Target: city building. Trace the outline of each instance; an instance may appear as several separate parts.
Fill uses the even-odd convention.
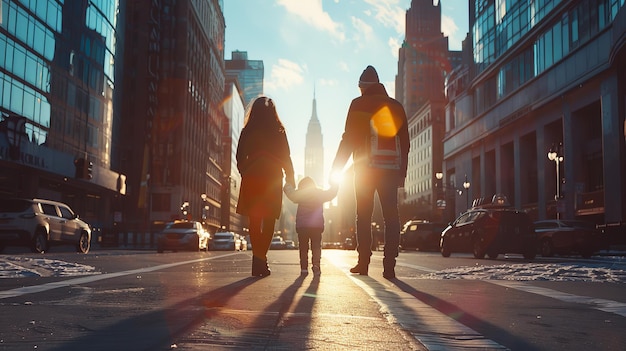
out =
[[[472,60],[449,81],[449,100],[446,113],[446,136],[444,140],[444,179],[460,184],[466,176],[470,184],[468,198],[489,201],[494,194],[504,194],[512,205],[528,211],[536,219],[554,218],[583,219],[602,225],[619,225],[626,221],[626,184],[624,180],[626,163],[624,117],[626,113],[626,13],[624,0],[537,1],[521,0],[501,2],[483,1],[470,1],[470,17]],[[457,201],[456,212],[464,210],[467,205]]]
[[[241,177],[237,167],[236,153],[239,139],[243,126],[245,115],[245,110],[243,102],[243,98],[237,77],[227,75],[226,80],[224,103],[224,108],[227,126],[224,127],[225,136],[223,140],[224,148],[224,173],[229,178],[224,183],[224,192],[222,200],[222,220],[221,225],[224,229],[242,234],[247,231],[247,219],[236,213],[236,209],[241,181]]]
[[[119,98],[122,73],[121,68],[124,33],[123,22],[125,3],[111,0],[94,2],[85,0],[66,2],[40,0],[28,2],[4,0],[0,14],[0,196],[35,197],[61,201],[68,204],[96,229],[112,225],[115,217],[119,216],[120,197],[126,193],[125,173],[120,171],[116,147],[118,141],[116,133],[122,114],[114,102]]]
[[[248,55],[246,51],[233,51],[231,54],[231,60],[225,60],[226,73],[229,75],[236,75],[243,90],[244,102],[244,106],[247,106],[255,98],[263,94],[264,68],[263,60],[249,60]]]
[[[304,154],[305,166],[304,175],[312,178],[316,182],[318,186],[322,187],[326,184],[325,180],[324,165],[324,159],[323,136],[321,130],[321,125],[318,118],[317,113],[316,99],[314,94],[312,105],[312,114],[308,124]]]
[[[407,174],[403,191],[401,195],[400,214],[403,220],[414,218],[434,220],[435,215],[446,202],[437,202],[440,188],[435,188],[434,175],[441,170],[443,155],[442,142],[444,135],[445,107],[444,81],[452,69],[461,63],[461,52],[448,50],[448,39],[441,31],[441,1],[434,5],[432,0],[413,0],[406,14],[405,38],[399,51],[398,72],[396,79],[396,99],[402,103],[407,114],[411,144]]]
[[[213,232],[221,228],[224,184],[229,178],[224,172],[224,143],[225,112],[222,105],[224,97],[225,83],[224,55],[223,51],[225,26],[221,0],[196,1],[170,1],[130,0],[125,2],[127,7],[126,22],[125,68],[122,108],[124,116],[121,127],[121,168],[129,180],[124,212],[124,224],[146,230],[153,229],[168,221],[181,218],[200,220]]]

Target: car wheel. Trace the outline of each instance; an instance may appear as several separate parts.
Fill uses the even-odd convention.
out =
[[[499,253],[495,252],[491,252],[487,253],[488,258],[491,259],[496,260],[499,255]]]
[[[47,234],[42,230],[38,230],[35,234],[34,238],[33,239],[31,250],[36,253],[45,253],[48,249],[48,245],[49,245],[47,237]]]
[[[449,246],[444,243],[446,242],[442,242],[440,250],[442,256],[445,257],[450,257],[451,253],[450,249],[447,247]]]
[[[77,253],[78,252],[80,252],[85,254],[89,252],[90,248],[90,242],[88,234],[86,232],[82,232],[80,236],[79,240],[76,246]]]
[[[1,254],[4,250],[6,246],[4,245],[6,244],[0,243],[0,252]]]
[[[157,247],[157,253],[163,253],[164,252],[163,248]]]
[[[552,257],[554,254],[554,250],[552,242],[548,239],[543,239],[545,240],[542,240],[540,248],[541,254],[544,257]]]
[[[473,244],[473,254],[476,259],[483,259],[485,256],[485,252],[482,247],[482,245],[479,239],[474,239]]]

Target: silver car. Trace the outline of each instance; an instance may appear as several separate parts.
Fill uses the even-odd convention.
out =
[[[8,199],[0,199],[0,252],[8,245],[27,245],[33,252],[42,253],[46,252],[52,244],[74,244],[78,252],[86,253],[90,250],[91,234],[91,229],[89,225],[80,219],[78,215],[73,212],[69,206],[63,203],[44,199],[25,199],[12,198]]]
[[[233,232],[218,232],[213,235],[210,246],[210,250],[233,250],[238,251],[243,250],[241,237],[237,234]]]
[[[178,251],[179,250],[199,251],[201,250],[208,251],[208,243],[211,235],[205,230],[200,222],[194,221],[179,220],[166,224],[165,228],[157,236],[157,252],[162,253],[166,250]]]

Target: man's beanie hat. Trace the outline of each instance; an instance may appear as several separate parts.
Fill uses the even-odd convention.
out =
[[[368,85],[374,83],[379,83],[379,78],[377,73],[374,67],[370,65],[365,69],[360,77],[359,82],[359,87],[367,86]]]

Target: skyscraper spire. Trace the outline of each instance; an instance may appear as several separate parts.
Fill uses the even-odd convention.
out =
[[[309,122],[306,136],[305,153],[305,176],[308,176],[314,179],[316,183],[321,187],[324,183],[324,161],[323,138],[321,131],[321,126],[317,115],[316,96],[316,90],[314,85],[314,91],[312,105],[312,114]]]

